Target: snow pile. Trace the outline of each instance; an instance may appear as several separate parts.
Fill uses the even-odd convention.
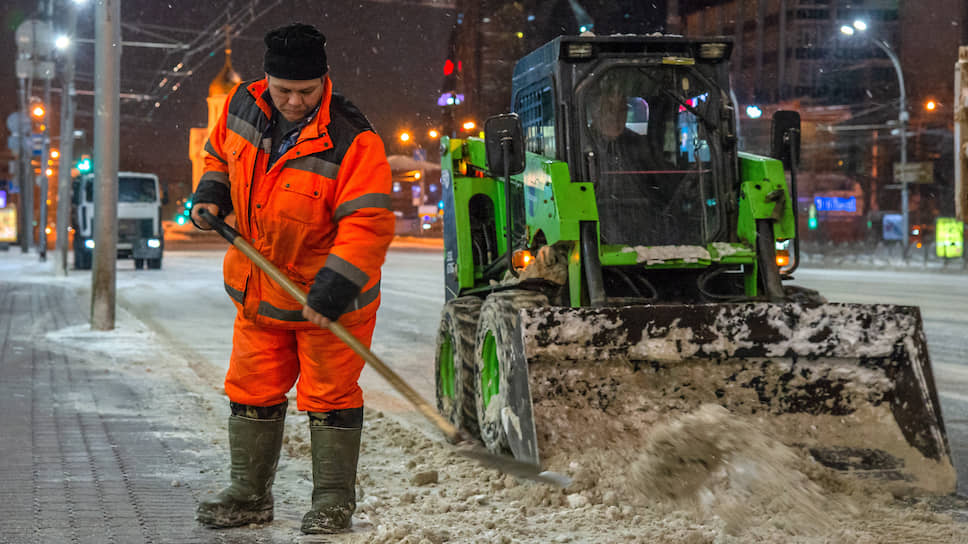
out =
[[[717,256],[716,261],[731,255],[742,252],[749,252],[750,249],[737,244],[722,242],[713,242],[711,245]]]
[[[91,352],[110,360],[126,361],[145,359],[148,352],[146,346],[156,345],[161,341],[154,331],[135,319],[123,309],[119,309],[113,330],[101,331],[92,329],[90,324],[79,324],[46,333],[46,339],[58,346],[72,351]]]
[[[833,510],[857,513],[858,508],[843,498],[834,499],[826,495],[821,487],[800,470],[804,462],[795,451],[768,436],[751,423],[735,417],[721,406],[707,404],[692,412],[658,426],[652,432],[640,458],[631,463],[627,492],[671,502],[695,510],[701,518],[718,517],[726,522],[726,531],[731,534],[741,533],[757,517],[782,518],[782,527],[801,535],[814,535],[828,531],[837,524],[829,513]]]
[[[711,261],[711,256],[708,250],[701,246],[670,245],[672,246],[646,246],[624,247],[622,253],[632,252],[636,253],[636,263],[657,264],[673,260],[681,260],[686,263],[694,263],[700,260]]]

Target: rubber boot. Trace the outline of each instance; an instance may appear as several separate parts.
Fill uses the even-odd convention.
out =
[[[271,490],[280,454],[287,402],[269,407],[253,407],[233,403],[228,425],[231,461],[230,476],[231,483],[213,499],[201,502],[196,511],[196,520],[208,526],[218,528],[235,527],[253,523],[266,523],[273,520],[274,504]]]
[[[309,412],[310,420],[313,478],[312,509],[303,516],[301,531],[308,534],[333,533],[344,532],[350,528],[356,505],[355,485],[362,430],[362,407],[357,409],[338,410],[330,412]]]

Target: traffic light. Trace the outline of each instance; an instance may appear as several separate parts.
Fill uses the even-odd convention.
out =
[[[809,208],[808,215],[808,227],[811,231],[817,229],[818,225],[817,212],[815,204],[811,204]]]
[[[438,105],[443,107],[460,105],[464,99],[461,89],[461,83],[463,68],[462,62],[458,57],[457,48],[458,38],[458,27],[455,26],[451,34],[448,45],[448,52],[442,68],[443,78],[441,85],[441,94],[438,100]]]
[[[447,58],[444,63],[443,68],[444,82],[443,80],[442,91],[456,93],[458,89],[458,83],[459,79],[462,75],[462,62],[453,58]],[[457,55],[451,55],[455,57]]]
[[[86,155],[82,155],[81,159],[77,162],[76,167],[78,171],[82,174],[86,173],[91,172],[93,165],[90,156]]]
[[[174,221],[179,225],[184,225],[190,221],[191,211],[193,204],[191,198],[185,198],[179,210],[174,217]]]

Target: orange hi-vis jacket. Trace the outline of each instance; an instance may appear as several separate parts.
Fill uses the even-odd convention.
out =
[[[273,111],[266,79],[240,84],[230,94],[223,112],[206,145],[205,168],[194,201],[219,204],[221,216],[235,210],[238,233],[298,285],[307,290],[316,281],[327,293],[329,309],[320,312],[352,323],[375,315],[380,299],[380,269],[394,232],[394,216],[390,208],[391,173],[382,142],[361,112],[341,95],[332,92],[332,84],[327,77],[320,106],[314,118],[302,129],[295,144],[268,169],[271,141],[268,130]],[[316,327],[301,316],[301,306],[234,246],[228,250],[223,265],[225,288],[246,318],[258,324],[291,329],[304,329]]]

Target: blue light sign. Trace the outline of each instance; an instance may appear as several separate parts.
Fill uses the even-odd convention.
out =
[[[814,204],[818,212],[836,212],[857,213],[857,206],[856,197],[814,197]]]

